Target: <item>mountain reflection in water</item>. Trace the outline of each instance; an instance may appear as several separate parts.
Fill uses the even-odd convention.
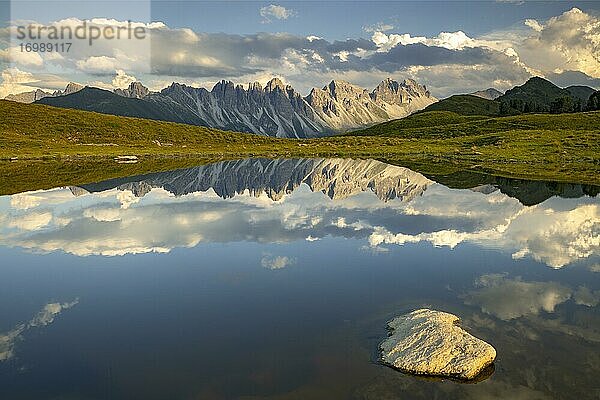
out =
[[[395,199],[408,200],[420,195],[433,182],[421,175],[406,168],[395,166],[372,160],[332,159],[283,159],[279,160],[257,159],[248,159],[237,161],[228,161],[191,168],[115,180],[80,186],[83,191],[73,188],[74,194],[103,191],[114,188],[121,190],[131,190],[136,197],[142,197],[153,188],[162,188],[177,196],[198,192],[204,192],[211,189],[221,198],[230,198],[246,192],[257,197],[265,193],[272,201],[278,201],[304,183],[314,192],[321,191],[332,199],[343,199],[370,189],[383,201]]]
[[[7,200],[1,244],[28,248],[37,252],[62,251],[81,256],[96,254],[110,256],[132,253],[167,252],[176,247],[192,247],[201,242],[253,241],[262,243],[320,239],[327,236],[363,239],[365,248],[384,252],[392,245],[423,242],[453,248],[464,241],[511,252],[513,258],[531,257],[553,268],[559,268],[577,260],[599,255],[600,215],[598,199],[583,194],[595,188],[576,185],[553,187],[537,182],[514,184],[502,178],[499,188],[491,184],[479,185],[468,190],[450,189],[408,169],[370,160],[326,159],[301,159],[281,160],[250,159],[217,163],[192,168],[119,179],[75,187],[17,194]],[[570,198],[551,197],[534,206],[524,206],[518,197],[535,198],[540,191],[542,197],[559,189]]]

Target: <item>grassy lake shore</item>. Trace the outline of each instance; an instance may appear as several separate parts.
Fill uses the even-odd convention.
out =
[[[553,115],[526,115],[507,117],[465,117],[446,112],[421,113],[401,120],[393,121],[348,134],[318,139],[281,139],[166,122],[116,116],[30,104],[0,101],[0,193],[5,194],[20,191],[97,181],[110,178],[186,167],[223,160],[251,157],[282,158],[300,157],[309,158],[327,157],[370,158],[405,166],[427,175],[448,175],[464,172],[537,180],[580,183],[600,185],[600,112]],[[134,164],[117,164],[114,157],[134,154],[139,160]]]

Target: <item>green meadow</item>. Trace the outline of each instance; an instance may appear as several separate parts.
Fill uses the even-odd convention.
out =
[[[295,157],[328,157],[371,158],[405,166],[431,176],[443,176],[464,172],[519,178],[593,184],[600,184],[600,112],[561,114],[529,114],[501,117],[474,115],[461,115],[447,111],[429,111],[342,135],[317,139],[281,139],[152,120],[116,116],[39,105],[0,101],[0,194],[96,181],[115,177],[184,167],[222,160],[250,157],[284,158]],[[114,157],[134,154],[139,160],[134,164],[118,164]]]

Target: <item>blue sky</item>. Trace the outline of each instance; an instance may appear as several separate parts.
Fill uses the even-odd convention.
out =
[[[599,2],[531,1],[522,3],[487,1],[286,1],[271,2],[234,1],[223,0],[198,2],[184,1],[152,1],[152,19],[165,22],[169,26],[189,27],[198,31],[235,33],[240,34],[259,32],[287,32],[300,35],[317,35],[331,40],[351,37],[366,36],[362,27],[383,23],[387,23],[405,32],[410,32],[414,35],[434,36],[441,31],[454,31],[461,30],[469,34],[478,35],[520,23],[526,18],[545,19],[558,15],[574,7],[587,11],[600,10]],[[258,10],[271,4],[277,4],[295,11],[296,15],[285,20],[274,19],[272,23],[264,24]]]
[[[521,23],[528,18],[547,19],[576,7],[586,12],[600,13],[599,1],[491,1],[308,1],[232,1],[228,0],[208,1],[166,1],[162,0],[144,1],[99,1],[83,0],[53,1],[51,8],[46,1],[17,0],[12,2],[26,9],[30,19],[45,23],[74,16],[85,20],[102,16],[123,20],[139,20],[147,17],[149,8],[152,21],[162,21],[171,27],[190,28],[198,32],[220,32],[236,34],[249,34],[257,32],[285,32],[301,35],[317,35],[333,41],[353,37],[367,36],[363,28],[381,23],[389,24],[402,31],[417,35],[431,36],[443,31],[454,31],[461,30],[470,35],[479,35]],[[265,23],[258,10],[273,3],[294,11],[294,15],[284,20],[272,19],[272,23]]]
[[[368,1],[103,1],[39,1],[13,0],[10,19],[16,20],[58,25],[94,19],[99,26],[131,20],[145,26],[152,39],[142,43],[99,41],[92,47],[81,46],[67,54],[24,54],[18,51],[18,44],[0,36],[0,66],[2,73],[0,96],[38,88],[55,91],[70,80],[110,89],[139,80],[154,90],[160,90],[174,81],[209,88],[222,78],[244,84],[254,81],[265,82],[272,77],[278,76],[306,96],[312,87],[321,87],[333,79],[345,80],[366,87],[373,87],[387,76],[397,80],[411,78],[427,85],[435,96],[440,97],[492,87],[504,90],[522,83],[532,76],[544,76],[562,87],[578,83],[600,88],[600,2],[562,1]]]

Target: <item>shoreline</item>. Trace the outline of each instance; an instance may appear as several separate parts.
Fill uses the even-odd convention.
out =
[[[461,188],[465,187],[464,181],[471,182],[473,186],[489,183],[497,179],[558,184],[574,184],[595,187],[600,187],[600,178],[588,180],[584,179],[578,180],[567,174],[559,175],[553,172],[546,175],[538,172],[527,174],[512,173],[498,169],[487,168],[478,164],[466,167],[459,162],[438,159],[434,162],[428,159],[395,158],[355,156],[328,154],[319,154],[312,156],[303,154],[278,157],[273,154],[254,154],[251,158],[242,155],[226,154],[216,156],[159,154],[138,156],[135,162],[118,162],[113,155],[45,157],[13,160],[0,160],[0,196],[29,191],[47,189],[64,186],[98,182],[110,179],[168,171],[219,162],[253,158],[279,159],[286,158],[333,158],[374,159],[388,164],[406,167],[448,187]],[[119,156],[133,156],[129,153],[124,153]]]

